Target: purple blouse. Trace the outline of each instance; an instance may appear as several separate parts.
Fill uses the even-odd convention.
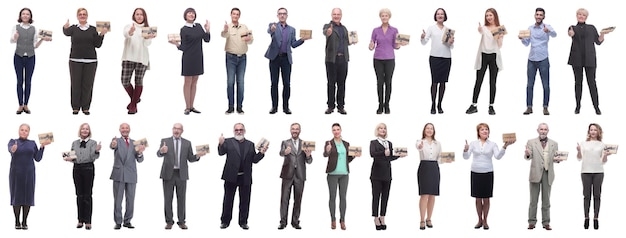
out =
[[[372,32],[371,41],[375,43],[374,59],[385,60],[392,59],[396,58],[394,52],[396,45],[395,38],[398,33],[397,27],[388,26],[386,33],[383,33],[382,25],[378,27],[374,28]]]

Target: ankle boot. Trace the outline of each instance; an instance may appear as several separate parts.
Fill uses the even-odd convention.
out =
[[[435,103],[432,103],[431,106],[430,114],[436,114],[436,107]]]
[[[384,106],[384,113],[386,114],[390,114],[390,112],[389,103],[385,103]]]
[[[134,89],[132,85],[127,85],[129,86],[125,86],[124,88],[128,95],[131,100],[131,101],[127,106],[126,108],[129,109],[131,105],[134,92]]]
[[[379,103],[378,110],[377,108],[376,114],[382,114],[384,110],[383,105],[382,103]]]

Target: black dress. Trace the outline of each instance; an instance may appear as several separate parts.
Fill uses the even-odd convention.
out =
[[[181,28],[180,32],[181,40],[181,45],[177,48],[183,52],[182,59],[181,76],[195,76],[204,74],[203,60],[203,56],[202,41],[209,42],[210,40],[210,32],[205,32],[203,27],[198,23],[194,23],[193,27],[185,26]]]

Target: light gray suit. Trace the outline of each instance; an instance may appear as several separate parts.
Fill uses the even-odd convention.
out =
[[[282,178],[280,214],[281,218],[280,223],[282,225],[287,225],[287,220],[289,203],[292,187],[294,191],[294,201],[291,224],[295,226],[299,225],[299,219],[301,208],[301,203],[305,180],[306,180],[306,164],[312,164],[312,156],[307,157],[305,152],[302,149],[302,139],[298,140],[297,150],[291,138],[283,141],[281,144],[279,155],[284,157],[284,160],[281,171],[280,178]],[[291,151],[289,154],[285,154],[285,149],[289,146],[291,146]]]
[[[114,150],[114,162],[112,172],[110,178],[113,182],[114,204],[114,219],[117,224],[129,224],[133,216],[134,210],[134,202],[137,179],[137,168],[136,163],[144,160],[143,155],[139,155],[135,150],[133,144],[134,140],[129,138],[127,147],[124,138],[116,138],[117,144],[116,148],[110,148]],[[126,197],[126,209],[123,219],[122,216],[122,207],[121,205],[124,194]]]
[[[540,191],[542,195],[542,225],[549,225],[550,221],[550,200],[551,186],[554,179],[554,156],[558,150],[558,143],[548,138],[546,142],[547,158],[544,158],[542,143],[538,137],[527,141],[527,146],[530,151],[530,155],[523,158],[531,161],[529,180],[530,184],[530,199],[528,223],[534,225],[537,221],[537,205]],[[547,171],[544,167],[544,159],[547,159]]]
[[[163,157],[163,161],[160,176],[163,181],[164,201],[165,220],[167,224],[174,224],[172,207],[174,188],[176,191],[178,224],[180,225],[185,224],[186,198],[186,186],[188,178],[188,162],[197,162],[200,158],[193,154],[192,146],[191,142],[181,137],[180,139],[179,158],[179,164],[178,168],[175,168],[176,158],[177,160],[174,142],[174,137],[162,138],[160,145],[165,144],[168,148],[167,153],[163,154],[160,151],[160,147],[157,153],[157,157]]]

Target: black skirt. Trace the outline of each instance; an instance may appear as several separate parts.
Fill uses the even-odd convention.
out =
[[[443,83],[448,82],[448,80],[451,68],[451,58],[447,58],[430,56],[429,60],[432,80],[433,83]]]
[[[421,160],[418,169],[417,175],[418,179],[419,195],[434,195],[438,196],[440,192],[440,172],[439,167],[437,161]]]
[[[493,185],[494,177],[493,172],[481,173],[471,172],[471,196],[477,198],[491,198],[493,195]]]

